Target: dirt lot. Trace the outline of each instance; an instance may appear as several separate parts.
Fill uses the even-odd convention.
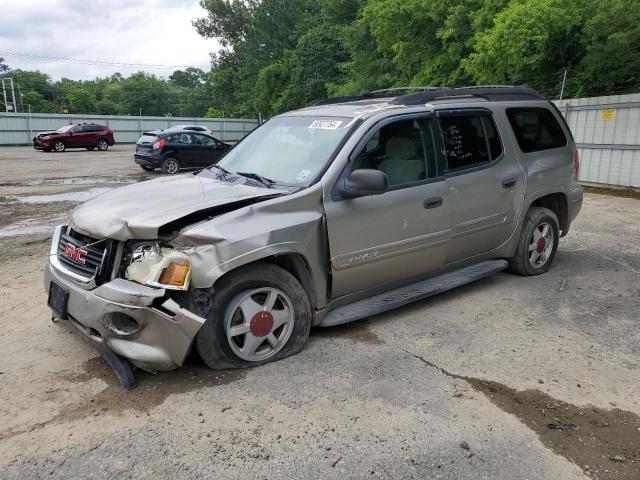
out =
[[[123,392],[96,353],[71,334],[51,322],[41,278],[51,230],[76,203],[103,190],[151,176],[133,164],[130,146],[117,146],[108,152],[41,153],[22,147],[0,149],[0,289],[0,478],[323,478],[570,479],[575,478],[640,479],[640,200],[587,193],[581,215],[562,242],[553,269],[543,277],[523,278],[504,273],[415,304],[347,326],[313,330],[308,346],[299,356],[248,371],[211,372],[193,357],[183,369],[156,375],[138,374],[139,388]]]

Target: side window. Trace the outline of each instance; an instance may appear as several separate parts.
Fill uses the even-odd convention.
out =
[[[195,134],[193,135],[196,144],[200,145],[215,146],[217,142],[213,139],[207,136],[200,134]]]
[[[389,124],[380,128],[369,140],[364,148],[352,162],[352,171],[365,168],[380,170],[386,174],[389,187],[418,182],[436,176],[434,143],[430,127],[427,121],[422,119],[410,119]]]
[[[71,129],[71,132],[76,133],[82,133],[85,131],[83,126],[79,125],[77,125]]]
[[[179,135],[179,138],[178,143],[186,144],[190,144],[192,143],[192,139],[191,135],[184,133],[183,133]]]
[[[526,153],[550,149],[563,147],[567,145],[567,139],[560,125],[550,110],[543,108],[507,108],[506,113],[521,150]]]
[[[448,171],[455,172],[487,164],[501,155],[502,151],[502,145],[495,126],[491,117],[487,115],[470,114],[466,115],[444,116],[439,118],[444,142],[444,147]]]

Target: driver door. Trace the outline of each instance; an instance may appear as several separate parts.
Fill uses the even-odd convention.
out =
[[[335,195],[325,201],[332,275],[332,296],[336,297],[366,291],[381,291],[414,281],[441,267],[446,256],[450,238],[450,205],[445,201],[447,186],[437,164],[432,120],[423,116],[397,116],[384,121],[368,133],[354,153],[339,182],[344,180],[353,170],[360,168],[373,168],[383,171],[387,177],[389,188],[384,194],[342,199]]]

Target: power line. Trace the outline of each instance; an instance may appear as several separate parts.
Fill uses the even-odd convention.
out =
[[[132,63],[112,61],[82,59],[54,56],[47,56],[38,54],[22,52],[0,51],[0,56],[5,57],[14,57],[43,62],[48,61],[84,64],[89,65],[105,66],[129,68],[141,68],[160,69],[177,68],[181,69],[192,68],[199,68],[192,65],[173,65]]]

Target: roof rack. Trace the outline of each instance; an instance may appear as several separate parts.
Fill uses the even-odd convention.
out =
[[[483,85],[481,86],[451,87],[434,87],[430,86],[410,87],[397,87],[363,93],[359,95],[329,98],[315,103],[316,106],[350,102],[370,99],[395,97],[389,103],[400,105],[418,105],[427,103],[433,100],[463,98],[482,98],[489,101],[543,100],[546,98],[536,91],[526,86],[496,85]],[[411,93],[400,93],[408,90],[417,90]]]

